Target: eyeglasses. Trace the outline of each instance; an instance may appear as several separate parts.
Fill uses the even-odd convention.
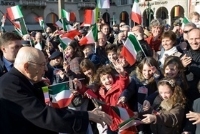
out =
[[[187,33],[186,34],[190,31],[183,31],[183,33]]]
[[[35,64],[41,66],[39,67],[43,67],[47,65],[46,64],[48,63],[44,62],[40,64],[35,62],[29,61],[29,63]]]
[[[193,30],[193,28],[189,30],[183,30],[183,33],[187,34],[189,32]]]

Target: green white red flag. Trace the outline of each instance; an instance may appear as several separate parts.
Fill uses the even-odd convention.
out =
[[[141,123],[142,122],[138,119],[134,119],[136,118],[132,117],[130,118],[127,120],[126,120],[120,124],[119,125],[119,133],[122,134],[129,134],[130,132],[130,128],[136,126],[140,125]]]
[[[85,26],[91,26],[91,25],[96,23],[98,18],[99,8],[95,8],[94,10],[88,10],[90,9],[85,10],[84,16],[84,20],[82,25]]]
[[[185,16],[182,20],[182,24],[181,28],[183,31],[185,24],[186,24],[190,22],[188,18],[186,17]]]
[[[64,19],[60,19],[55,23],[57,27],[62,28],[63,28],[64,31],[70,31],[75,30],[67,21],[66,18],[62,18]],[[64,23],[63,24],[63,22],[64,22]],[[64,29],[65,29],[66,30],[64,30]]]
[[[182,21],[183,24],[186,24],[190,22],[188,18],[186,17],[184,17]]]
[[[23,15],[21,11],[19,6],[17,5],[18,6],[14,6],[7,8],[7,13],[8,17],[11,21],[15,20],[19,21],[20,25],[20,30],[22,34],[23,35],[28,34],[27,28],[24,20]]]
[[[75,13],[71,12],[67,12],[66,10],[62,9],[61,10],[61,16],[62,18],[66,18],[68,20],[66,21],[73,22],[77,19],[76,18]]]
[[[23,15],[19,6],[20,5],[15,5],[17,6],[14,6],[7,8],[7,12],[12,22],[13,19],[14,20],[21,18],[23,18]]]
[[[45,26],[44,21],[42,17],[38,17],[37,19],[39,23],[40,27],[42,27],[44,30]]]
[[[73,40],[74,40],[75,36],[79,35],[81,33],[77,30],[71,30],[73,31],[69,31],[61,35],[60,35],[59,39],[60,38],[61,45],[60,45],[63,50],[65,50],[68,44]]]
[[[49,86],[48,89],[49,90],[45,89],[48,87],[45,87],[42,88],[46,90],[44,90],[43,91],[45,99],[46,100],[48,101],[48,94],[49,92],[49,97],[51,98],[51,103],[53,107],[58,108],[62,108],[66,107],[70,104],[72,99],[73,99],[73,95],[69,89],[69,88],[66,83],[60,83],[58,84]],[[48,93],[46,92],[47,91],[48,91]]]
[[[134,0],[133,7],[132,8],[131,17],[132,21],[137,22],[135,23],[141,24],[142,22],[142,18],[139,5],[139,1],[138,0]]]
[[[134,116],[134,114],[131,110],[117,106],[111,106],[103,104],[102,107],[102,111],[106,112],[109,116],[110,115],[113,121],[113,123],[109,126],[112,131],[115,131],[119,129],[119,125],[123,122],[129,119]],[[132,132],[136,132],[136,128],[133,126],[131,129]],[[129,133],[132,134],[134,133]]]
[[[45,103],[49,103],[50,101],[49,91],[48,86],[44,86],[46,87],[42,87],[42,90],[44,95]]]
[[[89,30],[86,36],[82,38],[79,42],[80,45],[85,45],[95,43],[98,39],[98,35],[97,26],[95,23],[92,28],[92,29]]]
[[[126,40],[123,47],[121,51],[121,54],[131,66],[132,65],[136,62],[136,57],[138,52],[141,51],[143,52],[143,50],[139,42],[134,35],[130,34]]]

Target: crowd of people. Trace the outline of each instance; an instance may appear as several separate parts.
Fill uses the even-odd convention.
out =
[[[86,36],[90,27],[85,27],[76,22],[72,25],[80,34],[76,36],[64,49],[59,39],[60,35],[66,33],[61,28],[53,32],[49,26],[44,33],[34,31],[22,37],[12,32],[1,33],[0,38],[1,53],[0,66],[0,133],[60,133],[79,134],[83,133],[92,134],[118,134],[119,130],[107,113],[104,107],[96,108],[101,103],[95,104],[91,96],[85,94],[86,89],[91,89],[98,98],[99,101],[104,103],[109,106],[119,106],[133,111],[135,118],[140,119],[141,123],[132,130],[132,133],[147,134],[200,134],[200,70],[200,31],[199,27],[200,17],[198,13],[194,12],[191,16],[191,21],[186,24],[176,23],[170,28],[163,25],[161,20],[157,19],[152,20],[148,28],[137,25],[131,27],[123,22],[112,26],[112,27],[100,18],[96,24],[98,28],[98,41],[90,44],[79,45],[79,41]],[[74,97],[70,105],[65,109],[55,109],[45,103],[41,87],[48,85],[58,84],[66,81]],[[121,53],[124,44],[129,34],[133,34],[140,43],[142,50],[137,53],[136,61],[132,66]]]

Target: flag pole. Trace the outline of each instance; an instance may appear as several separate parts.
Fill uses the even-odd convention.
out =
[[[70,82],[71,81],[67,81],[59,83],[52,85],[49,86],[49,87],[62,84]],[[79,78],[81,79],[77,79],[80,81],[86,79],[84,78]]]
[[[140,43],[136,37],[135,37],[141,49],[145,56],[146,58],[147,56],[142,47]]]

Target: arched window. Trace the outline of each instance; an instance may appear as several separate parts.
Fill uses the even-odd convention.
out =
[[[38,24],[37,20],[38,16],[39,15],[37,15],[33,12],[31,12],[24,17],[26,24]]]
[[[125,22],[128,26],[129,24],[129,15],[126,11],[122,11],[120,14],[120,22]]]
[[[46,23],[48,23],[55,24],[55,23],[58,19],[58,17],[55,13],[51,12],[53,13],[49,13],[46,17]]]
[[[110,25],[110,16],[108,12],[105,12],[102,17],[105,23],[109,25]]]

